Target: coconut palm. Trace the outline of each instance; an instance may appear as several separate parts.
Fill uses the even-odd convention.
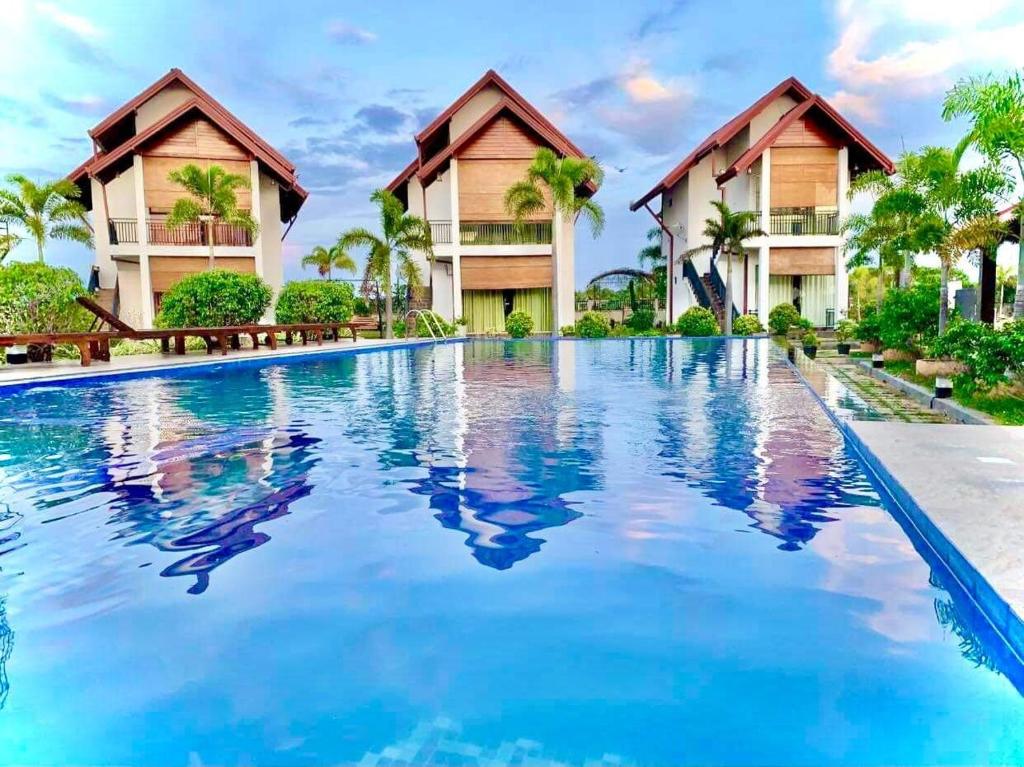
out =
[[[1024,179],[1024,81],[1019,73],[1012,73],[1003,80],[990,75],[962,80],[946,94],[942,115],[946,121],[965,116],[972,126],[968,138],[992,163],[1011,163]],[[1024,318],[1024,281],[1019,279],[1014,302],[1014,318]],[[1015,205],[1018,220],[1024,222],[1024,186],[1016,191],[1017,201]],[[1024,238],[1020,238],[1018,253],[1018,274],[1024,274]]]
[[[544,147],[537,150],[524,179],[514,184],[506,191],[504,203],[509,214],[519,223],[550,208],[552,217],[552,232],[557,231],[557,218],[568,219],[573,227],[581,216],[588,221],[595,237],[601,233],[605,220],[603,209],[584,190],[589,186],[597,190],[603,181],[603,171],[598,163],[590,158],[560,157],[551,149]],[[552,335],[558,335],[558,306],[559,296],[557,238],[552,236],[552,304],[553,312]]]
[[[176,200],[166,220],[167,227],[172,230],[188,224],[201,224],[205,226],[209,249],[208,268],[213,269],[215,262],[214,243],[214,227],[218,222],[243,229],[254,238],[260,228],[249,212],[238,208],[236,189],[250,187],[249,180],[242,175],[229,173],[221,166],[212,164],[205,170],[194,164],[188,164],[170,172],[168,179],[182,187],[189,195]]]
[[[355,262],[348,253],[337,245],[331,247],[315,246],[310,253],[302,258],[301,263],[303,267],[315,267],[322,278],[331,279],[332,268],[354,273],[357,267]]]
[[[759,227],[760,215],[754,211],[732,211],[724,201],[712,199],[711,203],[718,213],[718,218],[709,218],[705,220],[703,235],[709,243],[684,251],[683,258],[690,258],[700,253],[711,252],[713,261],[721,254],[726,258],[725,303],[723,330],[726,335],[732,334],[733,295],[733,280],[732,276],[733,256],[741,255],[745,249],[745,241],[755,237],[764,236],[765,232]]]
[[[354,228],[343,233],[338,240],[337,247],[346,252],[354,247],[365,247],[368,251],[364,282],[376,281],[384,295],[385,305],[385,337],[393,338],[393,285],[396,278],[404,278],[408,287],[417,287],[422,281],[420,268],[413,255],[417,251],[425,253],[428,259],[434,258],[429,224],[423,218],[406,213],[402,204],[394,194],[384,189],[377,189],[369,199],[380,207],[381,234],[377,235],[365,228]]]
[[[85,218],[86,209],[78,200],[81,194],[79,187],[67,179],[38,184],[19,174],[11,174],[6,179],[12,188],[0,189],[0,224],[15,225],[27,231],[36,244],[39,262],[44,261],[44,247],[48,239],[76,241],[92,247],[92,232]],[[20,239],[8,233],[4,238],[9,251]]]

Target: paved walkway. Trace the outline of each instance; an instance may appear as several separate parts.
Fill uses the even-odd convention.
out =
[[[360,350],[418,343],[424,343],[422,339],[361,339],[357,343],[345,338],[336,342],[327,340],[321,344],[281,346],[275,351],[266,347],[229,352],[226,356],[216,353],[209,355],[202,351],[189,352],[184,355],[146,354],[112,357],[110,362],[95,361],[88,367],[81,366],[78,360],[58,360],[48,363],[34,363],[0,366],[0,387],[23,384],[99,378],[120,374],[138,372],[152,372],[190,367],[202,367],[305,355],[330,354],[345,350]]]

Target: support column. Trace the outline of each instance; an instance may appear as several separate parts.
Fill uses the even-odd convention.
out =
[[[274,309],[281,286],[281,269],[273,269],[268,272],[265,262],[263,249],[262,212],[259,163],[254,158],[250,163],[250,181],[251,215],[258,227],[256,235],[253,239],[254,262],[255,274],[269,283],[273,293],[271,302],[262,320],[268,323],[273,322]]]
[[[762,154],[759,197],[760,201],[760,228],[766,233],[759,248],[758,257],[757,307],[759,321],[767,328],[769,312],[773,308],[769,306],[770,256],[770,248],[768,244],[770,240],[771,224],[770,214],[771,206],[770,185],[771,169],[771,149],[767,148]]]
[[[453,315],[455,319],[463,316],[463,306],[461,276],[461,248],[459,197],[458,160],[453,157],[450,161],[450,167],[449,171],[451,175],[449,183],[451,215],[452,262],[453,310]]]
[[[845,261],[845,245],[846,239],[844,235],[842,245],[836,248],[835,259],[836,321],[847,316],[849,307],[849,296],[848,277]],[[849,166],[848,147],[842,147],[838,153],[838,217],[841,227],[850,214],[850,201],[848,197],[850,179],[849,174]]]
[[[133,158],[133,177],[135,189],[135,195],[140,277],[141,309],[142,326],[147,329],[153,327],[154,311],[152,284],[149,259],[148,226],[148,213],[145,200],[145,189],[142,156],[136,154]]]

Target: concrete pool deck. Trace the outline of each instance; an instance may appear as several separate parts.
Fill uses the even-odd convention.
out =
[[[5,387],[84,380],[101,380],[107,377],[139,373],[155,373],[192,368],[199,370],[205,367],[229,365],[248,362],[336,353],[343,351],[359,351],[407,345],[427,343],[429,339],[360,339],[357,343],[345,338],[339,341],[326,341],[321,345],[316,344],[287,346],[282,344],[275,350],[264,347],[231,351],[226,355],[208,354],[201,350],[191,351],[183,355],[155,353],[112,357],[110,362],[95,361],[88,367],[82,367],[77,359],[0,366],[0,390]]]

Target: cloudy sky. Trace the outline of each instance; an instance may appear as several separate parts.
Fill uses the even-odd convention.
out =
[[[79,2],[4,0],[5,40],[0,49],[0,172],[47,178],[65,174],[88,156],[87,129],[169,69],[178,66],[295,163],[311,195],[286,243],[286,276],[298,277],[298,258],[314,244],[331,242],[345,227],[374,223],[368,193],[391,179],[413,156],[412,135],[489,68],[495,68],[578,144],[605,164],[608,178],[598,198],[609,216],[605,234],[595,242],[584,232],[577,238],[577,284],[608,267],[633,264],[650,219],[627,211],[629,201],[640,196],[702,138],[779,81],[792,74],[833,103],[889,154],[931,143],[952,143],[963,127],[942,123],[938,109],[944,90],[962,75],[1024,66],[1024,5],[1017,0],[797,0],[784,3],[734,0],[637,0],[627,3],[522,0],[496,7],[480,2],[306,2],[164,0]],[[50,260],[87,272],[92,256],[78,245],[52,246]],[[33,251],[23,244],[14,257],[30,259]]]

